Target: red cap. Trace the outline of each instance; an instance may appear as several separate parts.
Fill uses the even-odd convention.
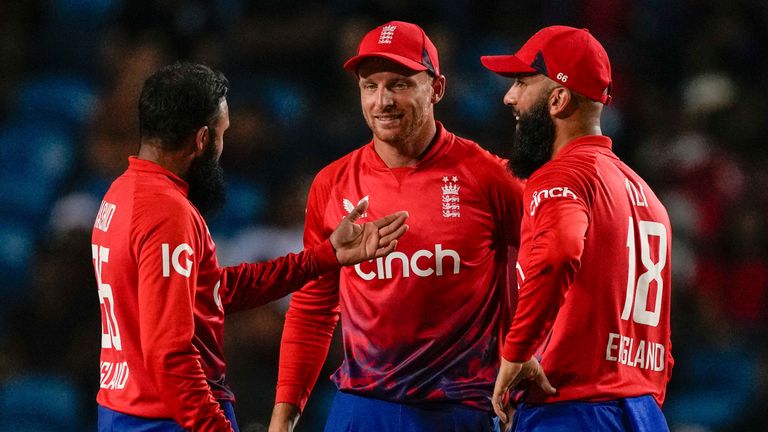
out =
[[[358,54],[347,61],[343,66],[346,70],[355,71],[362,60],[371,57],[380,57],[388,59],[416,71],[429,71],[435,76],[440,76],[440,72],[437,49],[421,28],[415,24],[399,21],[391,21],[372,30],[364,36],[358,48]]]
[[[549,26],[537,32],[513,55],[481,56],[481,62],[486,68],[503,76],[512,76],[528,73],[540,73],[578,93],[607,105],[611,99],[611,68],[607,53],[601,44],[585,29],[580,29],[564,26]]]

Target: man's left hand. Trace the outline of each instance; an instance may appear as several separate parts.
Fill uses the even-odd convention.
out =
[[[409,226],[404,223],[409,214],[404,211],[394,213],[371,222],[360,224],[354,223],[364,213],[368,205],[368,200],[363,200],[345,217],[331,235],[330,240],[339,263],[346,266],[377,258],[386,255],[395,249],[397,243],[397,239],[407,231]]]
[[[546,394],[555,394],[556,390],[549,382],[538,360],[534,357],[524,363],[520,362],[512,362],[505,360],[502,356],[499,373],[498,373],[492,398],[492,404],[495,412],[502,424],[502,430],[507,431],[510,429],[512,416],[515,410],[511,407],[506,399],[509,389],[516,387],[522,380],[533,380]]]

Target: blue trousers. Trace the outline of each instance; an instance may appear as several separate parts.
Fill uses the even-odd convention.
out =
[[[651,396],[636,397],[604,402],[569,402],[534,405],[520,404],[514,416],[514,432],[526,432],[530,431],[545,432],[668,432],[669,428],[659,407]]]
[[[430,432],[434,431],[447,432],[499,432],[498,419],[490,413],[455,404],[403,404],[368,398],[343,392],[337,392],[331,407],[324,432]]]
[[[184,429],[172,419],[157,419],[140,417],[121,413],[99,405],[98,408],[98,432],[184,432]],[[234,431],[239,432],[232,403],[229,401],[219,401],[222,409],[232,425]]]

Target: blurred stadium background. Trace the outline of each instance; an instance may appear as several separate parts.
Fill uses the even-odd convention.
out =
[[[768,426],[767,317],[768,309],[768,163],[768,3],[758,0],[547,0],[539,2],[361,0],[302,1],[190,0],[2,0],[0,8],[0,431],[93,431],[98,380],[99,310],[89,249],[90,230],[101,195],[126,166],[126,157],[138,148],[137,100],[142,81],[159,66],[180,59],[204,62],[224,72],[231,80],[230,104],[232,120],[223,155],[230,195],[226,209],[209,222],[223,264],[263,259],[300,249],[305,197],[311,178],[322,166],[367,141],[371,136],[361,116],[355,81],[340,68],[366,30],[394,18],[421,24],[439,48],[442,68],[448,79],[447,97],[437,107],[437,116],[453,131],[472,138],[498,154],[505,156],[513,119],[500,101],[509,83],[482,69],[478,56],[512,51],[537,29],[551,23],[587,27],[604,43],[612,59],[615,97],[604,116],[603,131],[614,138],[616,152],[648,179],[668,207],[674,226],[673,342],[676,365],[664,410],[674,431],[764,431]],[[229,318],[226,343],[231,383],[238,397],[237,412],[243,431],[263,431],[271,413],[285,301]],[[327,377],[340,361],[337,340],[299,430],[320,431],[334,390]]]

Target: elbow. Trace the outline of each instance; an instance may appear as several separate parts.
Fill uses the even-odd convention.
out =
[[[585,237],[582,235],[577,235],[570,233],[563,233],[559,235],[553,235],[544,241],[536,242],[534,249],[534,254],[539,255],[543,258],[542,262],[547,263],[548,270],[558,273],[563,270],[568,271],[574,271],[578,269],[584,248]]]

